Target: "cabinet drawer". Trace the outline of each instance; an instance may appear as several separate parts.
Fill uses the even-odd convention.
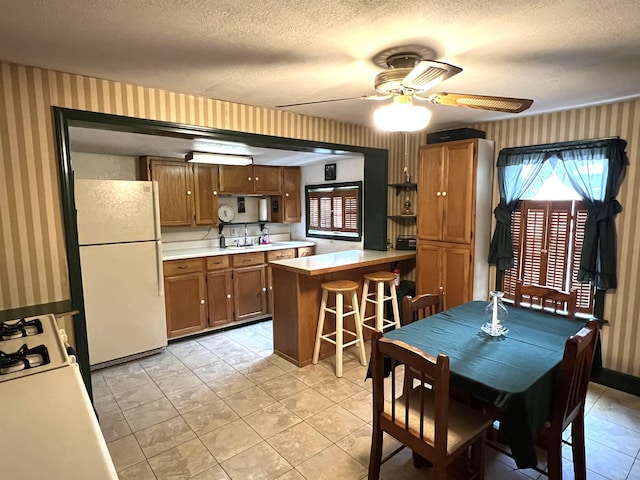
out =
[[[259,265],[264,263],[264,252],[256,252],[254,253],[250,253],[238,254],[232,255],[231,260],[233,267],[239,267],[255,265]]]
[[[207,270],[212,270],[228,268],[229,266],[229,257],[226,255],[219,255],[221,256],[206,257],[206,264]]]
[[[203,258],[197,258],[195,259],[175,260],[163,262],[164,277],[166,277],[183,274],[203,272]]]
[[[267,262],[279,260],[291,259],[296,257],[296,249],[281,249],[283,250],[267,251]]]
[[[305,257],[314,255],[314,253],[315,247],[311,246],[309,247],[301,247],[297,249],[298,255],[296,256],[301,257]]]

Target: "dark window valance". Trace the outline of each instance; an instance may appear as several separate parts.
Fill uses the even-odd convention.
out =
[[[497,222],[489,253],[489,262],[500,270],[511,268],[513,264],[513,243],[511,231],[511,216],[523,194],[536,178],[547,160],[554,158],[561,162],[571,185],[583,198],[588,211],[578,279],[585,283],[589,282],[601,289],[612,289],[617,287],[615,216],[623,209],[616,198],[629,162],[625,150],[627,142],[617,138],[577,141],[509,148],[500,151],[497,163],[500,201],[494,211]],[[603,159],[607,164],[603,172]]]

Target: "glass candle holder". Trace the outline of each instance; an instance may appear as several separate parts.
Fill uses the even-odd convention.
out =
[[[499,336],[508,332],[508,328],[506,326],[506,321],[508,314],[508,312],[502,301],[504,293],[500,291],[491,291],[490,294],[491,300],[484,310],[484,314],[486,322],[481,328],[484,332],[492,336]]]

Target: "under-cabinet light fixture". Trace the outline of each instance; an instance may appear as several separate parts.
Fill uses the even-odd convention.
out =
[[[215,153],[203,152],[197,152],[191,151],[185,157],[186,162],[224,165],[231,165],[242,166],[251,165],[254,159],[250,156]]]

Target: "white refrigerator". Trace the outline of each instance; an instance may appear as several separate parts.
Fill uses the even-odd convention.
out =
[[[144,353],[151,353],[167,345],[162,260],[157,192],[153,182],[139,181],[99,180],[76,179],[74,187],[85,312],[90,362],[92,366]]]

